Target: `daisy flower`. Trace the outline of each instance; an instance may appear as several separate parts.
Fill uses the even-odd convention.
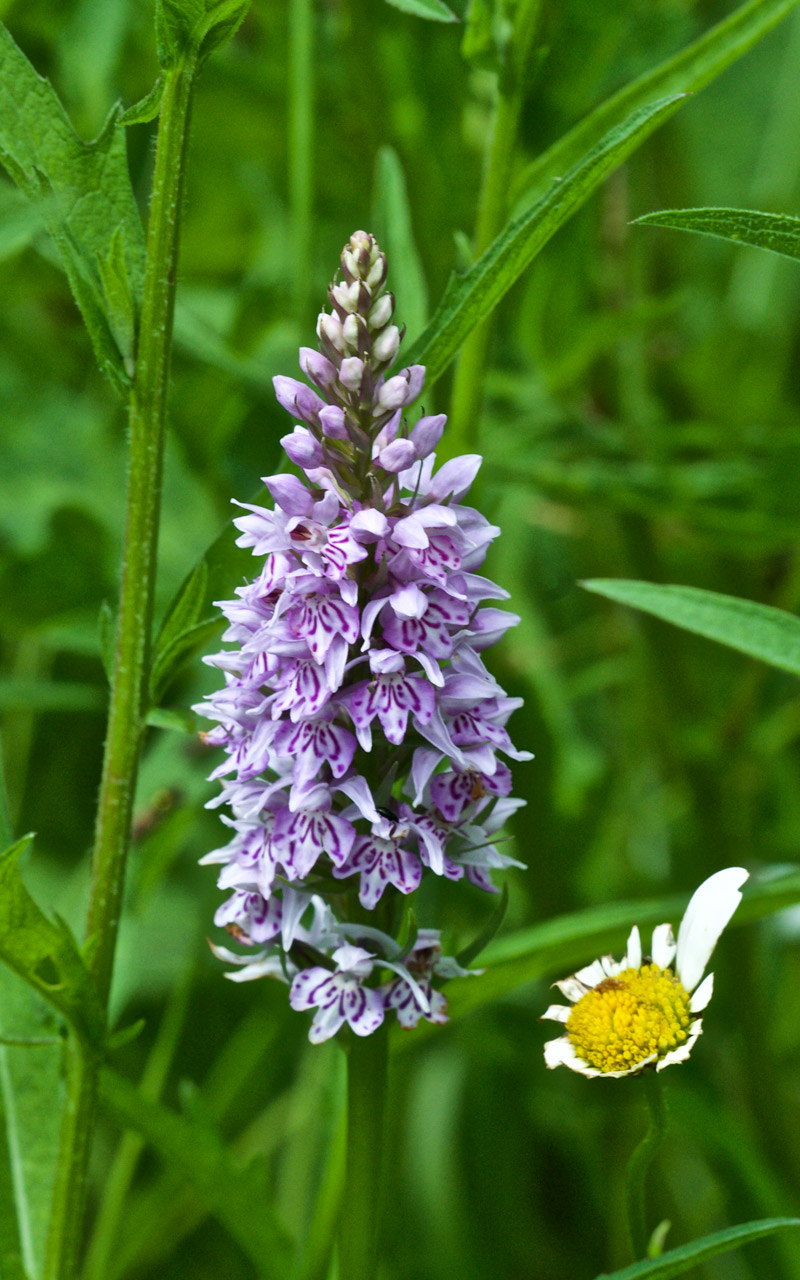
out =
[[[700,885],[691,898],[681,923],[676,944],[670,924],[657,925],[652,934],[651,956],[643,957],[638,927],[631,929],[625,956],[618,963],[610,955],[597,960],[556,984],[572,1006],[551,1005],[542,1017],[564,1023],[565,1034],[544,1044],[545,1063],[550,1069],[562,1065],[591,1078],[602,1075],[613,1078],[637,1074],[651,1064],[657,1071],[687,1058],[703,1027],[700,1015],[710,1001],[713,989],[713,973],[702,978],[717,941],[741,900],[740,888],[750,874],[739,866],[718,871]]]

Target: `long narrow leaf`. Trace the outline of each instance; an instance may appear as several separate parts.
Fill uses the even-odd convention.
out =
[[[551,180],[562,175],[610,128],[618,124],[632,111],[655,98],[677,93],[695,93],[707,85],[752,47],[791,12],[799,0],[750,0],[680,52],[639,77],[608,98],[526,168],[518,180],[512,200],[520,207],[527,208],[542,194]]]
[[[680,95],[657,101],[637,110],[604,136],[596,147],[586,156],[530,210],[510,223],[477,261],[463,275],[452,275],[435,315],[421,336],[404,355],[404,363],[426,365],[428,382],[432,383],[446,368],[471,330],[490,313],[552,236],[585,202],[602,181],[628,157],[653,130],[676,111],[684,100]]]
[[[709,1259],[790,1227],[800,1226],[800,1218],[784,1217],[759,1220],[726,1229],[667,1252],[656,1259],[639,1262],[620,1270],[598,1276],[596,1280],[670,1280],[689,1271]]]
[[[206,1204],[254,1263],[262,1280],[279,1280],[287,1274],[288,1260],[286,1235],[270,1210],[266,1187],[255,1174],[238,1166],[209,1126],[198,1124],[145,1097],[117,1073],[107,1069],[101,1075],[101,1098],[106,1108],[125,1127],[140,1133],[168,1164],[176,1168],[196,1190]]]
[[[800,677],[800,618],[774,607],[697,588],[673,585],[661,585],[631,580],[610,580],[596,579],[582,583],[586,589],[618,602],[641,610],[681,628],[726,645]]]
[[[739,244],[752,245],[795,260],[800,259],[800,218],[786,215],[725,208],[701,208],[657,211],[635,219],[636,223],[692,231]]]

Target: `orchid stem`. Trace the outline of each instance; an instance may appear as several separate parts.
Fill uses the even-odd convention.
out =
[[[347,1142],[344,1206],[340,1235],[339,1273],[343,1280],[374,1280],[378,1272],[378,1234],[380,1210],[384,1114],[387,1087],[388,1041],[385,1027],[375,1034],[362,1038],[351,1035],[347,1057],[348,1083]]]

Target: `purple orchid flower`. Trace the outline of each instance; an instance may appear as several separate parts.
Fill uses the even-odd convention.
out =
[[[392,295],[385,291],[386,261],[372,236],[357,231],[343,251],[341,278],[334,281],[317,326],[319,349],[301,348],[300,369],[310,384],[283,375],[274,379],[277,400],[295,421],[281,443],[298,474],[283,472],[264,478],[274,505],[239,504],[237,543],[259,559],[259,572],[221,607],[228,622],[224,651],[206,660],[223,673],[224,685],[196,709],[216,723],[203,739],[226,754],[212,775],[223,787],[212,806],[229,805],[232,839],[202,860],[219,866],[219,886],[230,894],[214,919],[247,947],[265,947],[257,956],[214,950],[239,969],[235,981],[270,975],[291,981],[291,1007],[315,1011],[309,1038],[318,1043],[348,1026],[358,1036],[374,1032],[392,1008],[403,1026],[446,1019],[446,1002],[435,984],[464,971],[442,958],[438,932],[423,929],[403,964],[398,943],[382,930],[392,903],[412,894],[430,874],[496,892],[491,872],[521,865],[493,844],[501,824],[521,803],[510,798],[511,774],[505,761],[531,758],[514,748],[505,724],[519,700],[507,697],[480,656],[519,619],[494,605],[508,594],[478,572],[498,529],[463,502],[482,461],[477,455],[451,459],[437,469],[434,452],[445,426],[444,415],[425,415],[410,427],[404,415],[423,390],[425,368],[414,366],[389,373],[400,343]],[[349,921],[358,904],[381,920],[381,928]],[[324,962],[306,968],[310,945]],[[377,985],[386,968],[395,972],[390,984]]]

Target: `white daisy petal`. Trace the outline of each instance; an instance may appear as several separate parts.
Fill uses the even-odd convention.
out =
[[[709,973],[703,980],[691,996],[690,1005],[690,1011],[694,1014],[702,1012],[707,1006],[710,1001],[713,991],[713,973]]]
[[[653,930],[651,946],[652,961],[662,969],[668,968],[672,964],[676,949],[672,928],[670,924],[663,924],[658,926]]]
[[[641,967],[642,959],[642,954],[641,941],[638,927],[634,925],[630,933],[627,944],[626,955],[624,961],[624,966],[637,969]]]
[[[678,935],[676,973],[687,991],[692,992],[700,981],[720,934],[731,918],[741,899],[740,887],[748,877],[749,872],[739,867],[731,867],[718,872],[707,879],[694,893],[688,905],[680,926]]]
[[[544,1053],[546,1066],[551,1069],[561,1065],[566,1066],[575,1071],[590,1077],[602,1074],[576,1055],[573,1045],[566,1036],[562,1036],[557,1039],[544,1043]]]
[[[587,987],[592,988],[598,985],[606,976],[601,961],[598,959],[583,968],[577,970],[574,976]]]
[[[585,994],[588,988],[574,976],[558,981],[552,984],[557,987],[566,998],[575,1004]]]
[[[566,1023],[572,1011],[571,1008],[560,1005],[550,1005],[545,1012],[541,1015],[541,1019],[548,1019],[557,1021],[562,1023]]]
[[[600,962],[605,977],[615,976],[620,972],[624,965],[616,961],[612,955],[607,955],[601,958]]]

